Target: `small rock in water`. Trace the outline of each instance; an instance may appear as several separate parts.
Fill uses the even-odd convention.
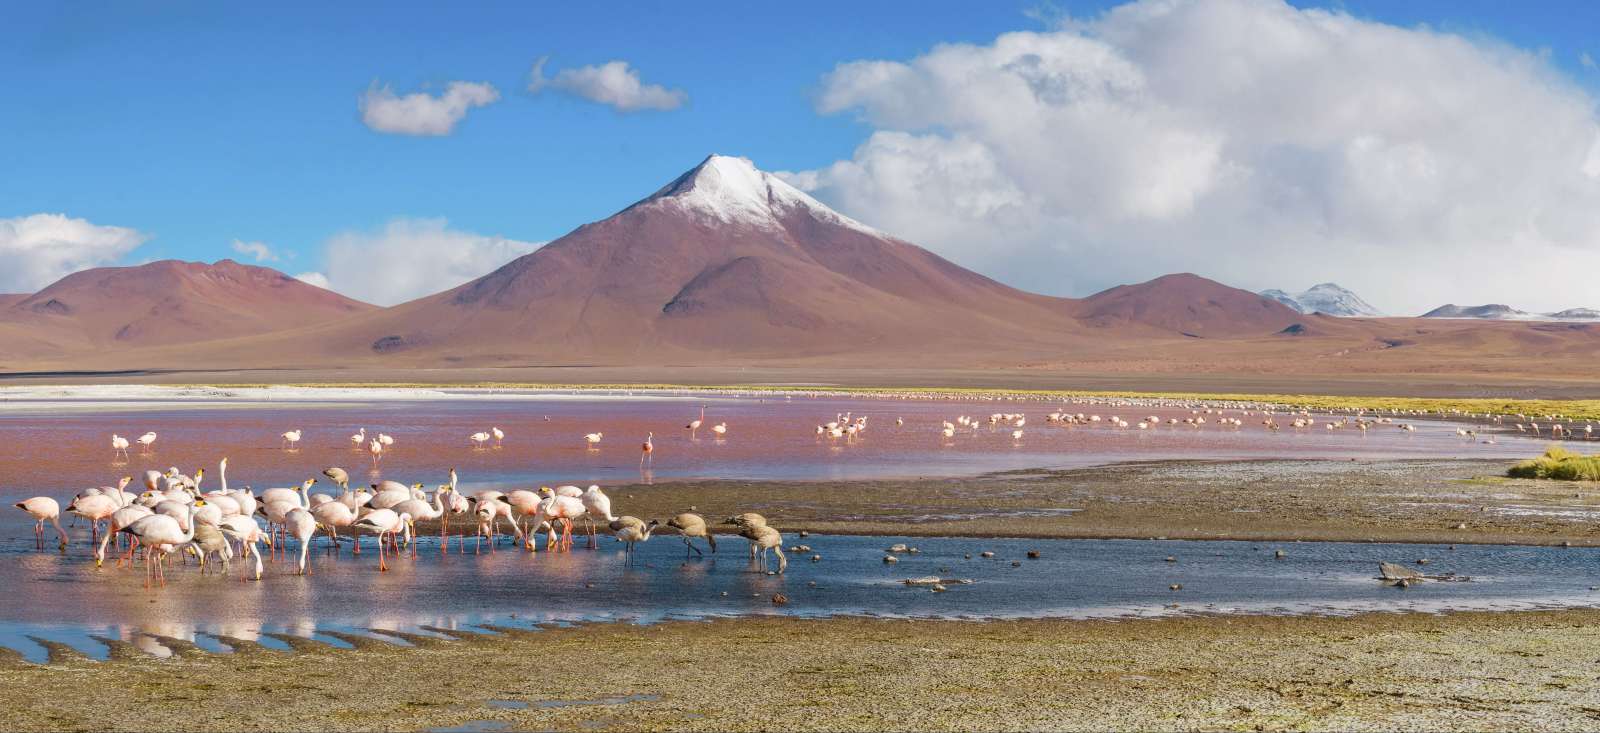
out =
[[[1569,541],[1563,541],[1562,545],[1562,547],[1567,548],[1568,548],[1572,547],[1572,543]]]
[[[1421,565],[1425,565],[1430,564],[1431,560],[1427,558],[1419,558],[1416,562],[1416,564]]]
[[[908,546],[902,543],[897,543],[888,548],[887,552],[892,553],[905,554],[909,550]]]
[[[1020,567],[1021,564],[1020,561],[1012,561],[1011,566],[1014,567]]]
[[[807,538],[809,535],[809,531],[802,530],[797,534],[801,538]]]
[[[811,557],[811,561],[814,563],[820,562],[823,557],[819,554],[813,554]]]
[[[944,592],[948,589],[944,585],[940,584],[936,584],[931,587],[931,592]]]
[[[887,555],[883,557],[883,562],[887,564],[894,563],[898,562],[898,558],[892,555]]]
[[[995,553],[991,551],[984,551],[980,553],[980,557],[985,558],[993,558],[995,555]]]
[[[1457,550],[1455,545],[1448,545],[1448,550],[1453,551]]]
[[[1167,556],[1164,561],[1170,563],[1175,563],[1177,560],[1175,556]]]
[[[1282,559],[1286,557],[1287,553],[1280,549],[1275,551],[1274,556],[1278,559]]]
[[[1468,529],[1466,523],[1462,522],[1455,525],[1453,529],[1462,530]]]
[[[1176,591],[1183,589],[1181,584],[1173,584],[1169,586],[1169,590]]]
[[[969,553],[964,555],[964,559],[969,559],[969,561],[972,557],[973,556]]]
[[[1411,585],[1411,580],[1402,578],[1394,583],[1394,587],[1403,588],[1409,588]]]
[[[816,581],[809,581],[808,583],[808,587],[816,587],[817,584]]]
[[[1039,559],[1041,555],[1038,550],[1031,550],[1027,552],[1027,557],[1030,559]]]
[[[720,595],[725,597],[729,595],[730,594],[726,591],[722,591]]]
[[[772,605],[786,605],[789,601],[788,597],[781,593],[776,593],[771,598]]]
[[[910,547],[907,549],[907,553],[912,554],[916,554],[921,553],[919,549],[915,547]]]

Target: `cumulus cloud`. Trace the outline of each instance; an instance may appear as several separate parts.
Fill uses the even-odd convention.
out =
[[[126,227],[97,225],[83,219],[42,213],[0,220],[0,278],[0,292],[34,292],[70,273],[87,268],[111,264],[147,240],[148,235]]]
[[[450,134],[471,108],[485,106],[499,99],[499,92],[489,83],[451,81],[442,94],[435,96],[420,91],[399,97],[388,87],[371,86],[360,99],[359,106],[363,121],[369,128],[379,132],[420,136],[440,136]]]
[[[231,245],[232,250],[237,253],[251,257],[256,263],[277,261],[281,258],[264,242],[256,241],[245,241],[234,239]]]
[[[1600,305],[1589,274],[1600,266],[1600,132],[1595,100],[1537,53],[1481,38],[1382,24],[1335,11],[1295,8],[1279,0],[1138,0],[1089,19],[1065,19],[1051,31],[1006,33],[986,44],[945,44],[909,60],[865,60],[842,64],[823,79],[815,102],[822,113],[855,115],[874,129],[848,159],[788,177],[844,212],[1017,285],[1047,292],[1082,295],[1107,286],[1189,269],[1251,290],[1336,280],[1392,313],[1416,313],[1444,302],[1510,301],[1523,309]]]
[[[396,218],[377,231],[348,231],[337,234],[328,240],[323,254],[324,264],[320,271],[303,273],[297,276],[301,280],[374,304],[391,305],[446,290],[485,274],[518,257],[532,251],[542,244],[451,229],[444,218]]]
[[[614,60],[604,64],[565,69],[548,78],[543,74],[547,57],[538,60],[532,70],[528,91],[537,93],[548,87],[585,99],[610,106],[623,113],[644,110],[670,110],[678,108],[687,101],[687,94],[681,90],[670,90],[660,85],[642,83],[639,74],[624,61]]]
[[[304,272],[293,276],[298,280],[317,287],[330,290],[333,289],[327,276],[318,272]]]

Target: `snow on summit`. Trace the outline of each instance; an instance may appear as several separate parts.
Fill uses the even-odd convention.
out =
[[[700,164],[631,208],[649,206],[671,206],[722,224],[741,224],[764,228],[781,228],[781,217],[796,210],[803,211],[817,219],[852,228],[879,237],[888,236],[835,211],[773,174],[760,170],[747,158],[712,154]]]

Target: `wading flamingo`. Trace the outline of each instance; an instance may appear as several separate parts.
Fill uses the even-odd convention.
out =
[[[640,465],[642,468],[648,460],[653,466],[652,452],[653,454],[653,432],[649,432],[646,439],[641,446],[641,452]]]
[[[616,533],[617,540],[625,544],[625,562],[631,562],[637,543],[647,541],[656,527],[660,524],[658,520],[653,519],[641,529],[635,523],[629,523]]]
[[[113,434],[111,437],[111,443],[114,453],[114,458],[117,454],[121,454],[123,458],[128,458],[129,441],[125,438],[119,435]]]
[[[184,530],[175,518],[162,514],[155,514],[138,520],[120,530],[137,538],[146,549],[146,587],[149,587],[152,573],[158,578],[164,587],[164,558],[172,550],[193,540],[194,513],[204,506],[203,499],[188,507],[187,523],[190,529]]]
[[[397,513],[389,509],[375,509],[354,523],[354,528],[377,533],[380,552],[380,571],[387,571],[384,536],[388,534],[393,543],[397,534],[404,531],[408,543],[410,539],[410,516]],[[394,550],[398,553],[398,544],[394,544]]]
[[[315,533],[317,526],[316,520],[308,510],[297,507],[287,514],[284,521],[288,534],[293,536],[299,542],[298,575],[309,575],[308,556],[310,542]]]
[[[705,407],[702,405],[700,413],[700,417],[689,422],[684,428],[691,430],[691,437],[694,437],[694,434],[704,422]]]
[[[586,434],[584,437],[588,445],[591,449],[596,447],[601,441],[604,433],[596,432],[594,433]]]
[[[41,496],[29,498],[14,505],[24,511],[36,521],[36,548],[43,550],[44,525],[47,520],[52,523],[59,535],[59,550],[65,552],[68,542],[68,535],[59,523],[60,507],[55,499]]]
[[[292,449],[296,448],[302,437],[303,431],[298,429],[282,432],[281,437],[283,441],[283,448]]]
[[[716,542],[714,534],[710,532],[706,522],[701,515],[693,513],[680,513],[669,520],[665,525],[676,530],[683,537],[686,548],[686,559],[692,549],[698,556],[705,554],[692,544],[692,538],[701,537],[705,539],[712,552],[716,553]]]
[[[491,438],[490,434],[486,432],[477,432],[468,436],[470,441],[473,445],[473,447],[479,449],[483,448],[485,443]]]
[[[500,446],[506,434],[498,427],[491,427],[490,432],[494,439],[497,447]]]
[[[135,440],[142,446],[142,451],[147,452],[149,451],[158,437],[157,433],[153,432],[147,432]]]

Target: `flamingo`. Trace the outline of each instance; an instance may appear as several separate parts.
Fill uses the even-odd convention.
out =
[[[142,446],[142,451],[147,452],[149,451],[158,437],[157,432],[147,432],[135,440]]]
[[[47,520],[53,524],[59,535],[59,550],[65,552],[68,542],[68,535],[59,523],[60,509],[59,503],[53,498],[40,496],[29,498],[15,504],[16,507],[24,511],[36,521],[36,548],[43,550],[44,525]]]
[[[593,448],[599,444],[603,437],[603,433],[597,432],[593,433],[587,434],[584,437],[589,447]]]
[[[372,457],[374,468],[376,468],[381,458],[384,448],[384,444],[378,439],[373,439],[369,445],[369,450]]]
[[[767,568],[767,551],[771,550],[776,554],[779,564],[777,573],[781,575],[786,570],[787,561],[782,549],[782,537],[779,531],[769,526],[752,527],[741,534],[751,540],[753,548],[759,551],[762,569]]]
[[[302,438],[303,432],[299,429],[282,432],[281,437],[284,443],[284,447],[288,449],[294,449]]]
[[[686,559],[691,549],[702,557],[704,553],[692,544],[692,537],[704,537],[712,552],[716,553],[716,542],[714,534],[710,532],[705,520],[701,515],[693,513],[680,513],[668,521],[665,525],[676,530],[683,537],[686,548]]]
[[[443,497],[450,487],[446,486],[435,492],[433,503],[418,499],[410,499],[401,502],[390,508],[394,511],[410,516],[413,522],[419,520],[440,520],[445,515],[446,509],[443,504]],[[447,545],[447,539],[441,527],[441,541]]]
[[[497,447],[500,446],[506,434],[498,427],[491,427],[490,432],[494,439]]]
[[[337,530],[341,527],[349,527],[354,524],[357,519],[356,511],[346,503],[336,500],[323,503],[311,509],[311,515],[329,534],[336,548],[339,542]],[[356,537],[357,543],[354,550],[354,554],[359,554],[359,535],[352,534]]]
[[[557,495],[547,488],[542,488],[541,493],[545,495],[538,505],[537,511],[530,524],[535,527],[546,521],[550,522],[552,540],[555,533],[554,526],[555,520],[559,520],[563,527],[559,543],[561,549],[570,550],[571,542],[571,528],[572,520],[582,517],[586,512],[583,501],[577,497]],[[555,549],[547,540],[547,551]],[[530,546],[534,546],[531,534],[528,540]]]
[[[262,531],[253,516],[235,516],[225,518],[219,528],[225,536],[241,544],[242,552],[251,555],[254,560],[254,578],[260,580],[263,568],[263,564],[256,546],[257,542],[264,541],[271,547],[272,539]]]
[[[304,508],[296,507],[285,516],[284,522],[289,534],[293,535],[299,543],[298,575],[309,575],[308,560],[309,544],[317,528],[317,522],[311,513]]]
[[[113,434],[110,441],[114,452],[114,457],[120,453],[124,458],[128,457],[129,440],[119,435]]]
[[[118,496],[114,497],[104,494],[87,495],[74,498],[67,507],[67,511],[87,520],[91,523],[91,543],[99,541],[99,523],[104,520],[109,519],[116,510],[121,508],[123,504],[123,498],[118,491]]]
[[[482,448],[487,441],[491,438],[490,434],[486,432],[477,432],[469,435],[469,441],[473,444],[475,448]]]
[[[693,435],[704,422],[705,407],[702,405],[699,418],[690,421],[690,422],[684,426],[691,431],[691,438]]]
[[[203,499],[188,507],[187,530],[183,529],[175,517],[159,514],[142,518],[119,530],[135,537],[146,549],[146,587],[149,587],[152,571],[160,578],[160,584],[164,586],[163,560],[172,549],[190,542],[194,536],[194,515],[204,504]]]
[[[389,509],[376,509],[355,522],[353,526],[358,529],[373,531],[378,535],[378,542],[380,550],[380,571],[387,571],[388,567],[386,563],[385,555],[384,534],[389,535],[392,541],[397,533],[405,531],[408,544],[410,540],[410,515],[399,514]]]
[[[582,503],[589,523],[590,533],[589,548],[594,550],[597,546],[595,522],[597,518],[603,518],[608,522],[617,519],[611,512],[611,504],[608,496],[602,491],[598,485],[591,485],[578,497]]]
[[[652,452],[653,454],[653,432],[649,432],[646,439],[641,446],[641,455],[640,464],[642,468],[648,459],[653,466]]]
[[[349,439],[354,449],[359,450],[366,441],[366,430],[363,426],[358,433],[351,435]]]
[[[727,431],[726,422],[720,423],[711,427],[711,429],[719,438],[724,437]]]
[[[641,529],[636,522],[624,525],[616,534],[617,540],[625,544],[625,562],[632,560],[637,543],[647,541],[656,527],[660,524],[658,520],[653,519]]]

